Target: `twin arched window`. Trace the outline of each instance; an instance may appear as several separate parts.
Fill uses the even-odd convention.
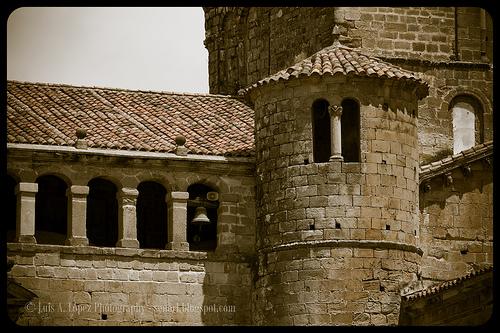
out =
[[[341,146],[344,162],[360,162],[360,110],[358,102],[353,99],[344,99],[341,104],[342,108],[341,123]],[[313,142],[313,158],[316,163],[328,162],[332,153],[331,139],[332,135],[331,117],[329,111],[329,103],[324,99],[317,99],[312,106],[312,120]]]
[[[451,103],[452,122],[453,130],[453,154],[457,154],[464,150],[471,148],[477,144],[484,142],[484,130],[483,109],[480,102],[475,98],[469,95],[459,95],[454,98]],[[341,130],[341,149],[344,162],[360,162],[360,110],[359,105],[355,100],[346,98],[342,101]],[[329,161],[331,154],[331,140],[332,134],[331,118],[328,111],[330,104],[324,99],[317,99],[312,106],[313,155],[314,162],[320,163]]]

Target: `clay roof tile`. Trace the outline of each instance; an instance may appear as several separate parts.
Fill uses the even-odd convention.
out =
[[[371,77],[376,76],[393,80],[403,80],[412,82],[425,88],[419,90],[419,99],[428,92],[428,84],[419,76],[413,73],[369,55],[363,53],[362,49],[355,49],[344,46],[340,44],[334,44],[323,49],[309,57],[299,62],[293,66],[273,74],[271,77],[276,77],[283,80],[288,80],[302,75],[307,76],[314,74],[322,75],[327,74],[337,74],[341,73],[345,75],[350,74],[361,76],[367,76]],[[240,91],[243,94],[259,86],[270,83],[269,78],[265,78]],[[286,75],[290,73],[290,68],[294,68],[293,75]]]
[[[470,148],[454,155],[446,157],[440,160],[420,166],[420,176],[419,174],[420,181],[428,180],[443,173],[468,163],[487,158],[493,154],[493,141],[488,141]]]
[[[473,271],[465,275],[452,280],[444,281],[428,287],[425,289],[413,292],[409,294],[403,296],[403,299],[407,301],[414,301],[426,297],[431,296],[455,286],[459,285],[474,278],[481,276],[481,275],[489,273],[493,271],[493,266],[486,266],[479,269]]]
[[[180,134],[185,136],[187,140],[186,145],[192,154],[202,154],[248,156],[254,156],[253,110],[234,97],[208,94],[183,94],[163,92],[137,91],[121,89],[86,87],[77,87],[65,85],[8,81],[7,88],[7,138],[10,143],[48,144],[66,146],[72,146],[76,139],[75,132],[77,128],[83,127],[87,128],[87,143],[90,148],[102,148],[164,152],[175,152],[174,137]]]

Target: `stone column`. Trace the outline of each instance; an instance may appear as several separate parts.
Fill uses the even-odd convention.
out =
[[[136,204],[138,194],[138,190],[133,188],[122,188],[117,195],[118,205],[118,241],[116,245],[118,247],[139,248],[139,243],[137,239]]]
[[[168,214],[168,238],[167,249],[174,250],[189,250],[189,244],[187,241],[187,236],[186,232],[187,228],[187,201],[189,197],[189,192],[171,192],[167,194]]]
[[[332,105],[334,106],[329,106],[330,119],[331,127],[331,154],[330,161],[343,161],[342,153],[341,148],[341,123],[342,107],[337,105]]]
[[[66,194],[68,198],[68,237],[66,241],[66,245],[78,246],[79,245],[88,245],[89,243],[86,233],[86,218],[87,200],[87,196],[89,193],[89,186],[84,186],[74,185],[67,189]]]
[[[16,228],[16,242],[25,243],[36,243],[35,234],[35,198],[38,191],[38,184],[34,183],[20,182],[16,187],[15,191],[17,196],[17,205]]]

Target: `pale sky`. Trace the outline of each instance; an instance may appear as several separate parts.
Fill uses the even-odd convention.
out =
[[[208,53],[204,46],[204,13],[201,7],[114,7],[110,8],[74,7],[70,8],[52,7],[23,7],[12,12],[7,23],[7,78],[11,80],[132,89],[162,91],[208,93]]]

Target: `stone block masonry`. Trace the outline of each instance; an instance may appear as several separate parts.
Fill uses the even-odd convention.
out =
[[[439,61],[459,60],[469,62],[482,62],[486,59],[492,60],[492,19],[486,11],[482,20],[481,8],[475,7],[393,7],[359,7],[293,8],[226,7],[222,8],[205,8],[205,27],[207,34],[205,45],[209,52],[210,92],[215,93],[227,93],[234,94],[239,88],[243,88],[308,56],[333,43],[331,32],[334,25],[340,25],[343,38],[342,42],[353,47],[360,47],[373,52],[378,56]]]
[[[420,237],[424,252],[422,264],[422,277],[424,281],[449,280],[460,277],[477,268],[493,264],[493,195],[493,184],[491,167],[480,160],[469,165],[472,171],[470,175],[465,176],[461,168],[457,168],[450,173],[453,179],[453,184],[447,186],[442,177],[436,177],[425,184],[431,186],[429,191],[420,193]]]
[[[19,242],[9,244],[7,257],[15,263],[8,276],[24,287],[34,292],[37,296],[18,320],[18,325],[111,325],[216,325],[229,324],[242,325],[251,324],[250,299],[255,233],[254,228],[255,210],[252,165],[247,162],[212,162],[187,160],[129,159],[125,166],[118,157],[109,156],[94,156],[92,152],[60,150],[56,151],[36,151],[37,146],[32,149],[9,149],[9,172],[21,181],[16,195],[22,200],[18,212],[20,217]],[[68,197],[70,222],[67,236],[69,241],[67,246],[28,243],[35,233],[35,208],[36,178],[48,172],[55,173],[69,181]],[[119,189],[118,201],[122,214],[119,236],[123,239],[114,247],[87,246],[85,212],[88,181],[96,177],[105,177],[114,181]],[[136,204],[139,183],[146,180],[153,180],[165,186],[168,195],[164,196],[172,216],[164,221],[172,226],[165,239],[168,249],[141,249],[137,237]],[[214,188],[220,194],[217,224],[217,248],[213,251],[190,251],[186,237],[188,186],[194,183],[204,183]],[[205,172],[192,173],[187,170],[194,167]],[[33,167],[33,158],[40,163]],[[164,162],[171,166],[165,171]]]
[[[336,325],[342,326],[359,325],[397,325],[399,317],[400,287],[416,278],[417,264],[420,259],[420,255],[397,250],[354,249],[347,247],[320,247],[288,249],[275,253],[267,253],[266,272],[257,282],[253,296],[254,305],[253,309],[256,322],[268,325]],[[391,259],[397,254],[402,258],[397,260]]]
[[[336,86],[336,93],[352,96],[355,91],[339,92],[343,89],[366,88],[361,106],[361,145],[369,149],[361,151],[361,163],[347,163],[337,162],[304,164],[304,160],[312,161],[311,145],[310,109],[314,99],[329,95],[329,89],[335,85],[325,78],[325,82],[314,82],[319,92],[309,96],[307,100],[295,98],[295,102],[284,103],[286,99],[287,84],[283,86],[281,94],[269,87],[270,97],[264,91],[256,102],[257,152],[257,172],[260,176],[262,189],[266,192],[266,196],[258,199],[258,218],[269,219],[267,234],[262,234],[264,244],[271,244],[270,237],[281,239],[280,244],[300,238],[299,233],[310,230],[311,224],[315,227],[314,237],[328,240],[333,229],[340,228],[352,239],[369,239],[380,240],[386,237],[415,245],[415,232],[417,228],[417,189],[418,175],[415,171],[418,165],[418,157],[415,120],[409,111],[394,109],[386,111],[372,106],[379,96],[369,94],[371,84],[358,81]],[[305,142],[302,150],[294,150],[291,156],[272,153],[274,146],[269,141],[269,137],[276,135],[287,136],[293,141],[296,137]],[[280,122],[266,122],[275,112],[273,100],[289,107],[281,107],[281,117],[288,119],[291,126],[283,127]],[[396,145],[405,147],[391,152],[391,147]],[[406,104],[405,109],[410,110],[417,105]],[[260,106],[260,100],[270,101]],[[302,88],[307,90],[307,81]],[[370,136],[371,130],[376,135]]]
[[[299,78],[286,81],[262,86],[250,91],[250,99],[255,106],[257,191],[257,236],[258,273],[253,294],[253,319],[256,324],[269,325],[395,325],[398,321],[401,289],[418,281],[418,266],[422,253],[417,244],[418,220],[418,143],[416,121],[417,97],[407,93],[402,86],[392,85],[382,79],[330,76],[315,78]],[[322,163],[314,162],[313,145],[312,112],[314,103],[320,99],[335,107],[343,103],[343,96],[355,99],[360,111],[360,162],[343,162],[342,158]],[[375,257],[374,251],[386,249],[386,258]],[[304,142],[292,151],[285,147],[297,141]],[[349,297],[358,292],[355,300]],[[271,140],[278,135],[280,140]]]
[[[223,8],[205,9],[205,28],[207,32],[206,36],[205,45],[209,51],[209,84],[211,93],[235,94],[240,89],[301,59],[332,43],[331,30],[335,19],[333,7],[327,8],[303,8],[299,10],[289,7],[280,8],[264,7],[234,8]],[[307,24],[313,21],[317,24]]]
[[[453,147],[453,134],[450,102],[454,96],[462,94],[474,96],[481,104],[478,117],[483,117],[484,127],[483,141],[478,139],[477,144],[493,139],[493,127],[491,102],[493,97],[492,82],[493,27],[491,15],[479,7],[392,7],[260,8],[223,7],[219,8],[205,8],[205,25],[207,33],[205,45],[209,53],[210,91],[214,93],[236,93],[239,89],[244,88],[315,53],[333,42],[332,30],[334,25],[339,25],[341,34],[341,43],[353,47],[359,47],[366,52],[409,70],[423,73],[430,86],[430,96],[419,102],[418,112],[419,153],[425,164]],[[223,20],[227,26],[234,26],[231,35],[220,25]],[[239,71],[225,71],[225,66],[238,67]],[[231,53],[220,51],[224,49],[238,50]],[[297,94],[308,92],[299,88]]]
[[[449,307],[424,297],[412,310],[404,306],[406,294],[444,280],[455,279],[493,262],[493,209],[492,160],[487,157],[493,144],[479,145],[493,138],[492,20],[484,9],[459,7],[205,7],[206,45],[209,52],[209,92],[236,95],[239,90],[301,61],[336,41],[389,64],[411,71],[412,79],[396,79],[390,71],[373,75],[314,74],[273,80],[246,91],[246,101],[255,112],[255,158],[169,154],[21,144],[8,144],[8,171],[11,185],[11,202],[17,201],[16,237],[7,246],[7,259],[15,263],[7,277],[38,295],[23,311],[18,325],[141,325],[404,325],[405,311],[424,312],[424,321],[462,323],[485,318],[484,314],[458,318],[466,298],[476,311],[482,298],[491,304],[488,286],[457,298],[452,287],[443,301],[455,302]],[[67,231],[59,245],[37,244],[36,206],[39,176],[54,175],[66,183]],[[88,246],[94,241],[86,226],[90,181],[102,177],[116,186],[118,239],[107,247]],[[188,190],[192,184],[203,184],[218,193],[216,249],[212,251],[190,251],[188,215],[194,213]],[[158,205],[165,204],[164,244],[155,249],[142,248],[139,189],[142,182],[154,182],[165,190]],[[475,146],[458,157],[447,158],[459,137],[453,129],[456,103],[467,103],[475,118],[467,137],[473,137]],[[330,155],[318,157],[318,118],[313,118],[325,107],[329,121]],[[359,111],[359,135],[339,136],[346,127],[356,133],[357,115],[343,124],[341,115]],[[420,77],[428,83],[428,95],[423,94],[413,79]],[[338,144],[354,141],[353,158],[346,153],[352,146]]]
[[[134,249],[124,252],[114,248],[78,247],[10,243],[8,258],[16,263],[8,275],[38,296],[26,307],[18,325],[74,325],[79,326],[94,325],[208,325],[233,324],[243,325],[251,323],[249,298],[251,289],[251,264],[248,257],[234,254],[218,255],[199,252],[162,250],[153,254],[145,250]]]

